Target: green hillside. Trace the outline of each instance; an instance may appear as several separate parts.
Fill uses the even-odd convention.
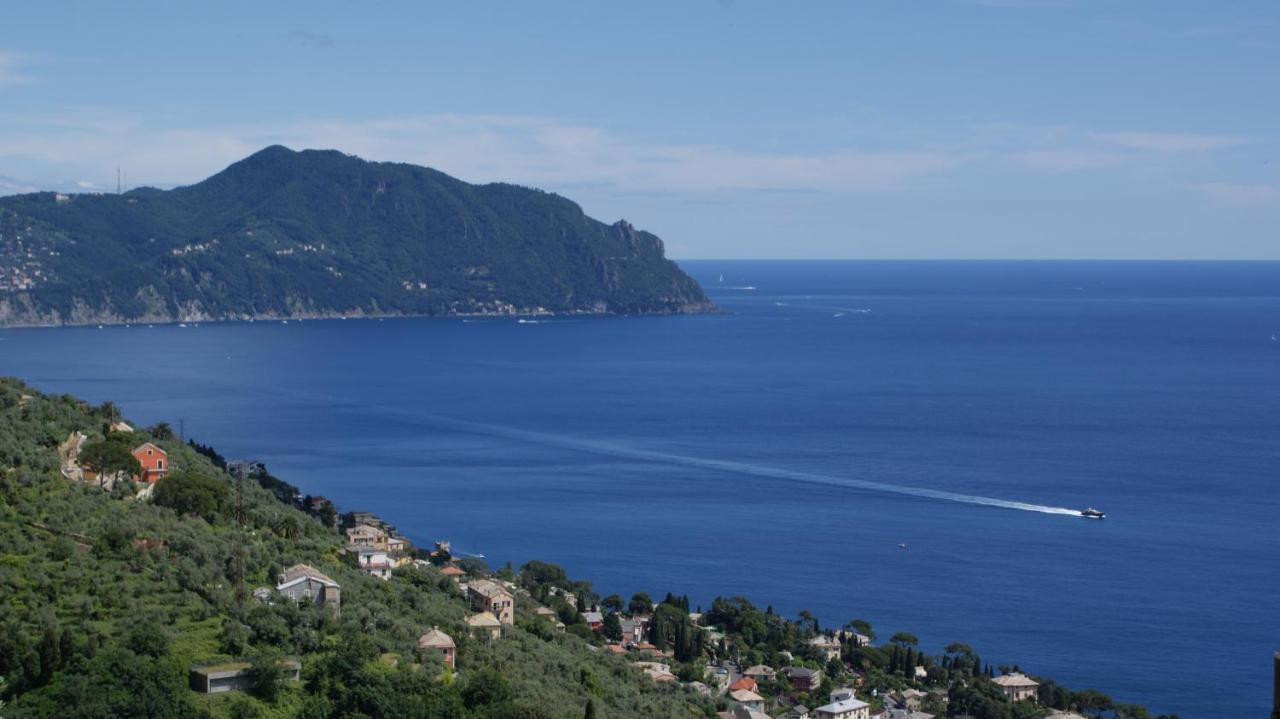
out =
[[[427,168],[403,164],[369,162],[334,151],[295,151],[273,145],[197,184],[168,191],[142,188],[121,195],[40,193],[0,198],[0,324],[11,325],[415,314],[610,313],[629,314],[698,312],[713,309],[699,286],[666,257],[660,239],[623,221],[608,226],[587,216],[577,204],[554,194],[507,184],[472,185]]]

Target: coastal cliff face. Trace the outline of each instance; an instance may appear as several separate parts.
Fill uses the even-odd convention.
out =
[[[666,314],[714,311],[699,285],[665,257],[662,240],[623,221],[608,225],[588,217],[577,204],[554,194],[507,184],[472,185],[427,168],[395,163],[372,163],[333,151],[295,151],[272,146],[195,185],[168,191],[143,188],[120,195],[67,195],[40,193],[0,198],[0,326],[413,315]]]

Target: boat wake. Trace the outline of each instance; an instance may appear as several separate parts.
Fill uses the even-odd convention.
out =
[[[434,416],[420,419],[444,429],[515,440],[527,443],[564,448],[597,455],[653,463],[683,466],[800,483],[832,486],[969,504],[1067,516],[1080,516],[1080,510],[955,492],[807,472],[738,461],[706,458],[636,448],[605,441],[591,440],[470,421]]]

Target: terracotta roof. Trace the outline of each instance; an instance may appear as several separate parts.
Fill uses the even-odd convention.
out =
[[[441,573],[450,576],[462,576],[466,574],[464,570],[452,565],[448,565],[439,570]]]
[[[742,690],[753,691],[757,689],[758,685],[755,679],[745,676],[734,682],[728,687],[729,691]]]
[[[454,640],[447,634],[435,628],[433,628],[419,638],[418,643],[418,648],[451,648],[456,646]]]

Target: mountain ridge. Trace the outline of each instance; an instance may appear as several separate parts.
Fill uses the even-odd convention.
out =
[[[294,150],[275,144],[242,159],[201,182],[168,190],[143,187],[121,194],[34,193],[0,198],[0,326],[417,315],[666,314],[716,311],[696,282],[667,258],[662,240],[621,220],[609,226],[590,217],[575,202],[550,192],[504,183],[470,184],[433,169],[403,163],[371,162],[333,150]]]

